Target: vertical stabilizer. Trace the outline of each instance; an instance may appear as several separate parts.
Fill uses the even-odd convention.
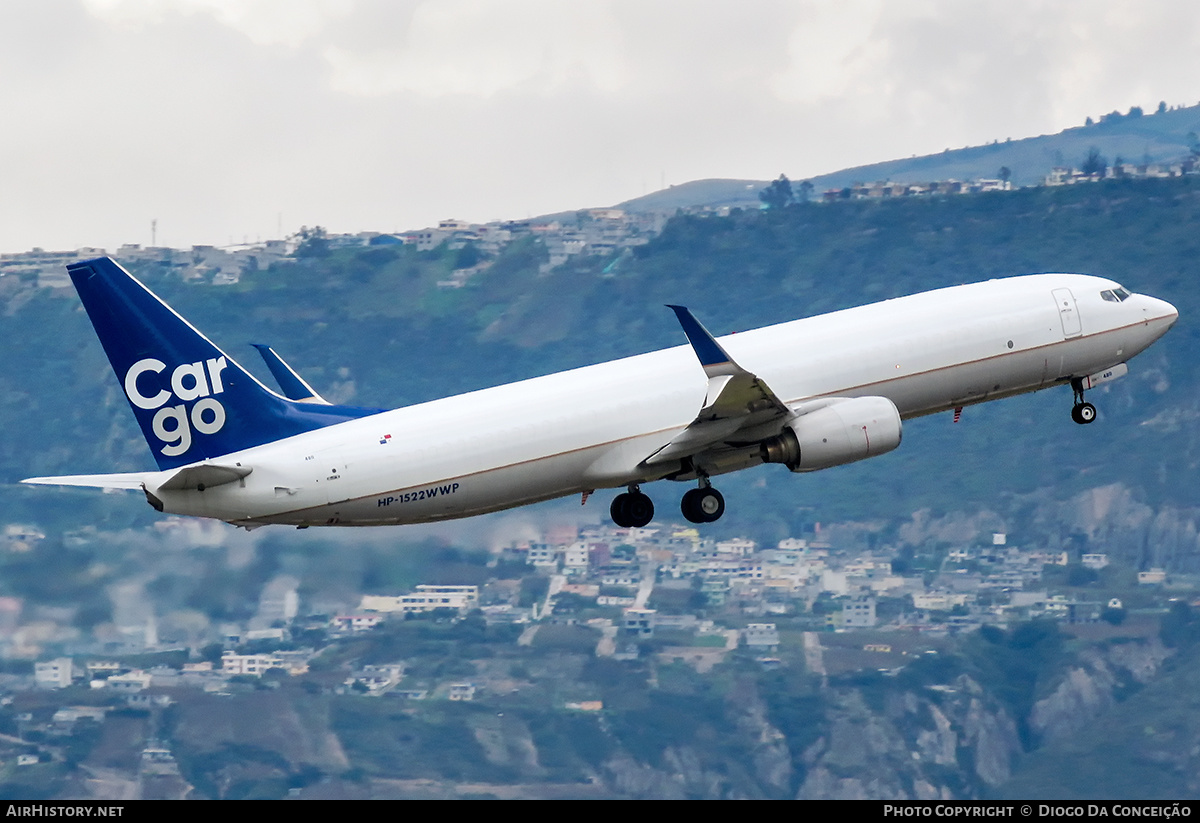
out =
[[[106,257],[70,264],[67,269],[160,469],[169,469],[235,452],[371,413],[377,410],[295,403],[271,392],[112,259]]]

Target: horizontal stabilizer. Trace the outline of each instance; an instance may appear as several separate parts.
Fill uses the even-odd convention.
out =
[[[197,490],[202,491],[206,488],[216,487],[243,479],[252,472],[252,468],[239,465],[234,466],[211,464],[202,464],[181,469],[160,486],[157,490]]]
[[[142,489],[148,478],[154,477],[154,473],[123,473],[117,474],[78,475],[27,478],[21,481],[22,484],[69,486],[114,489],[126,489],[137,490]]]
[[[301,402],[329,405],[328,401],[322,397],[267,344],[251,344],[261,355],[271,373],[288,399]]]

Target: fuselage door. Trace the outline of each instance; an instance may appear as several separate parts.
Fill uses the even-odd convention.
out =
[[[1052,291],[1060,318],[1065,339],[1080,335],[1082,330],[1081,323],[1075,299],[1071,291],[1067,288],[1059,288]]]

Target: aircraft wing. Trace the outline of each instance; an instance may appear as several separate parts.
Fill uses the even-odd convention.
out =
[[[647,465],[690,456],[718,445],[737,445],[737,434],[788,418],[793,414],[762,379],[738,365],[686,307],[668,306],[674,311],[708,378],[708,387],[704,403],[696,419],[682,432],[644,460]]]

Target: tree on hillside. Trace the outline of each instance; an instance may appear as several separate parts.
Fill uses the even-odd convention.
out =
[[[783,209],[794,202],[795,197],[791,183],[785,175],[781,173],[780,177],[759,193],[759,198],[769,210]]]
[[[1132,106],[1129,111],[1127,116],[1130,118],[1135,118],[1142,117],[1144,113],[1142,108],[1139,106]]]
[[[1088,154],[1081,167],[1081,171],[1085,174],[1090,175],[1098,175],[1103,176],[1107,168],[1107,159],[1101,155],[1097,147],[1094,146],[1089,149]]]
[[[1001,166],[998,172],[998,176],[1001,181],[1007,184],[1011,177],[1012,173],[1010,169],[1006,166]]]
[[[1200,622],[1197,621],[1196,616],[1186,601],[1180,600],[1173,600],[1167,613],[1160,620],[1160,638],[1165,646],[1172,648],[1183,648],[1193,645],[1200,636]]]
[[[1167,105],[1164,101],[1160,101],[1156,110],[1156,114],[1161,114],[1166,113],[1167,109]]]
[[[799,195],[797,199],[800,202],[808,202],[811,198],[814,187],[810,180],[804,180],[799,185]]]
[[[326,230],[320,226],[316,226],[311,229],[303,225],[296,235],[300,240],[294,255],[299,258],[324,258],[330,254],[330,246]]]
[[[454,270],[470,268],[476,265],[482,260],[484,256],[475,243],[468,242],[461,247],[456,253],[453,265]]]

